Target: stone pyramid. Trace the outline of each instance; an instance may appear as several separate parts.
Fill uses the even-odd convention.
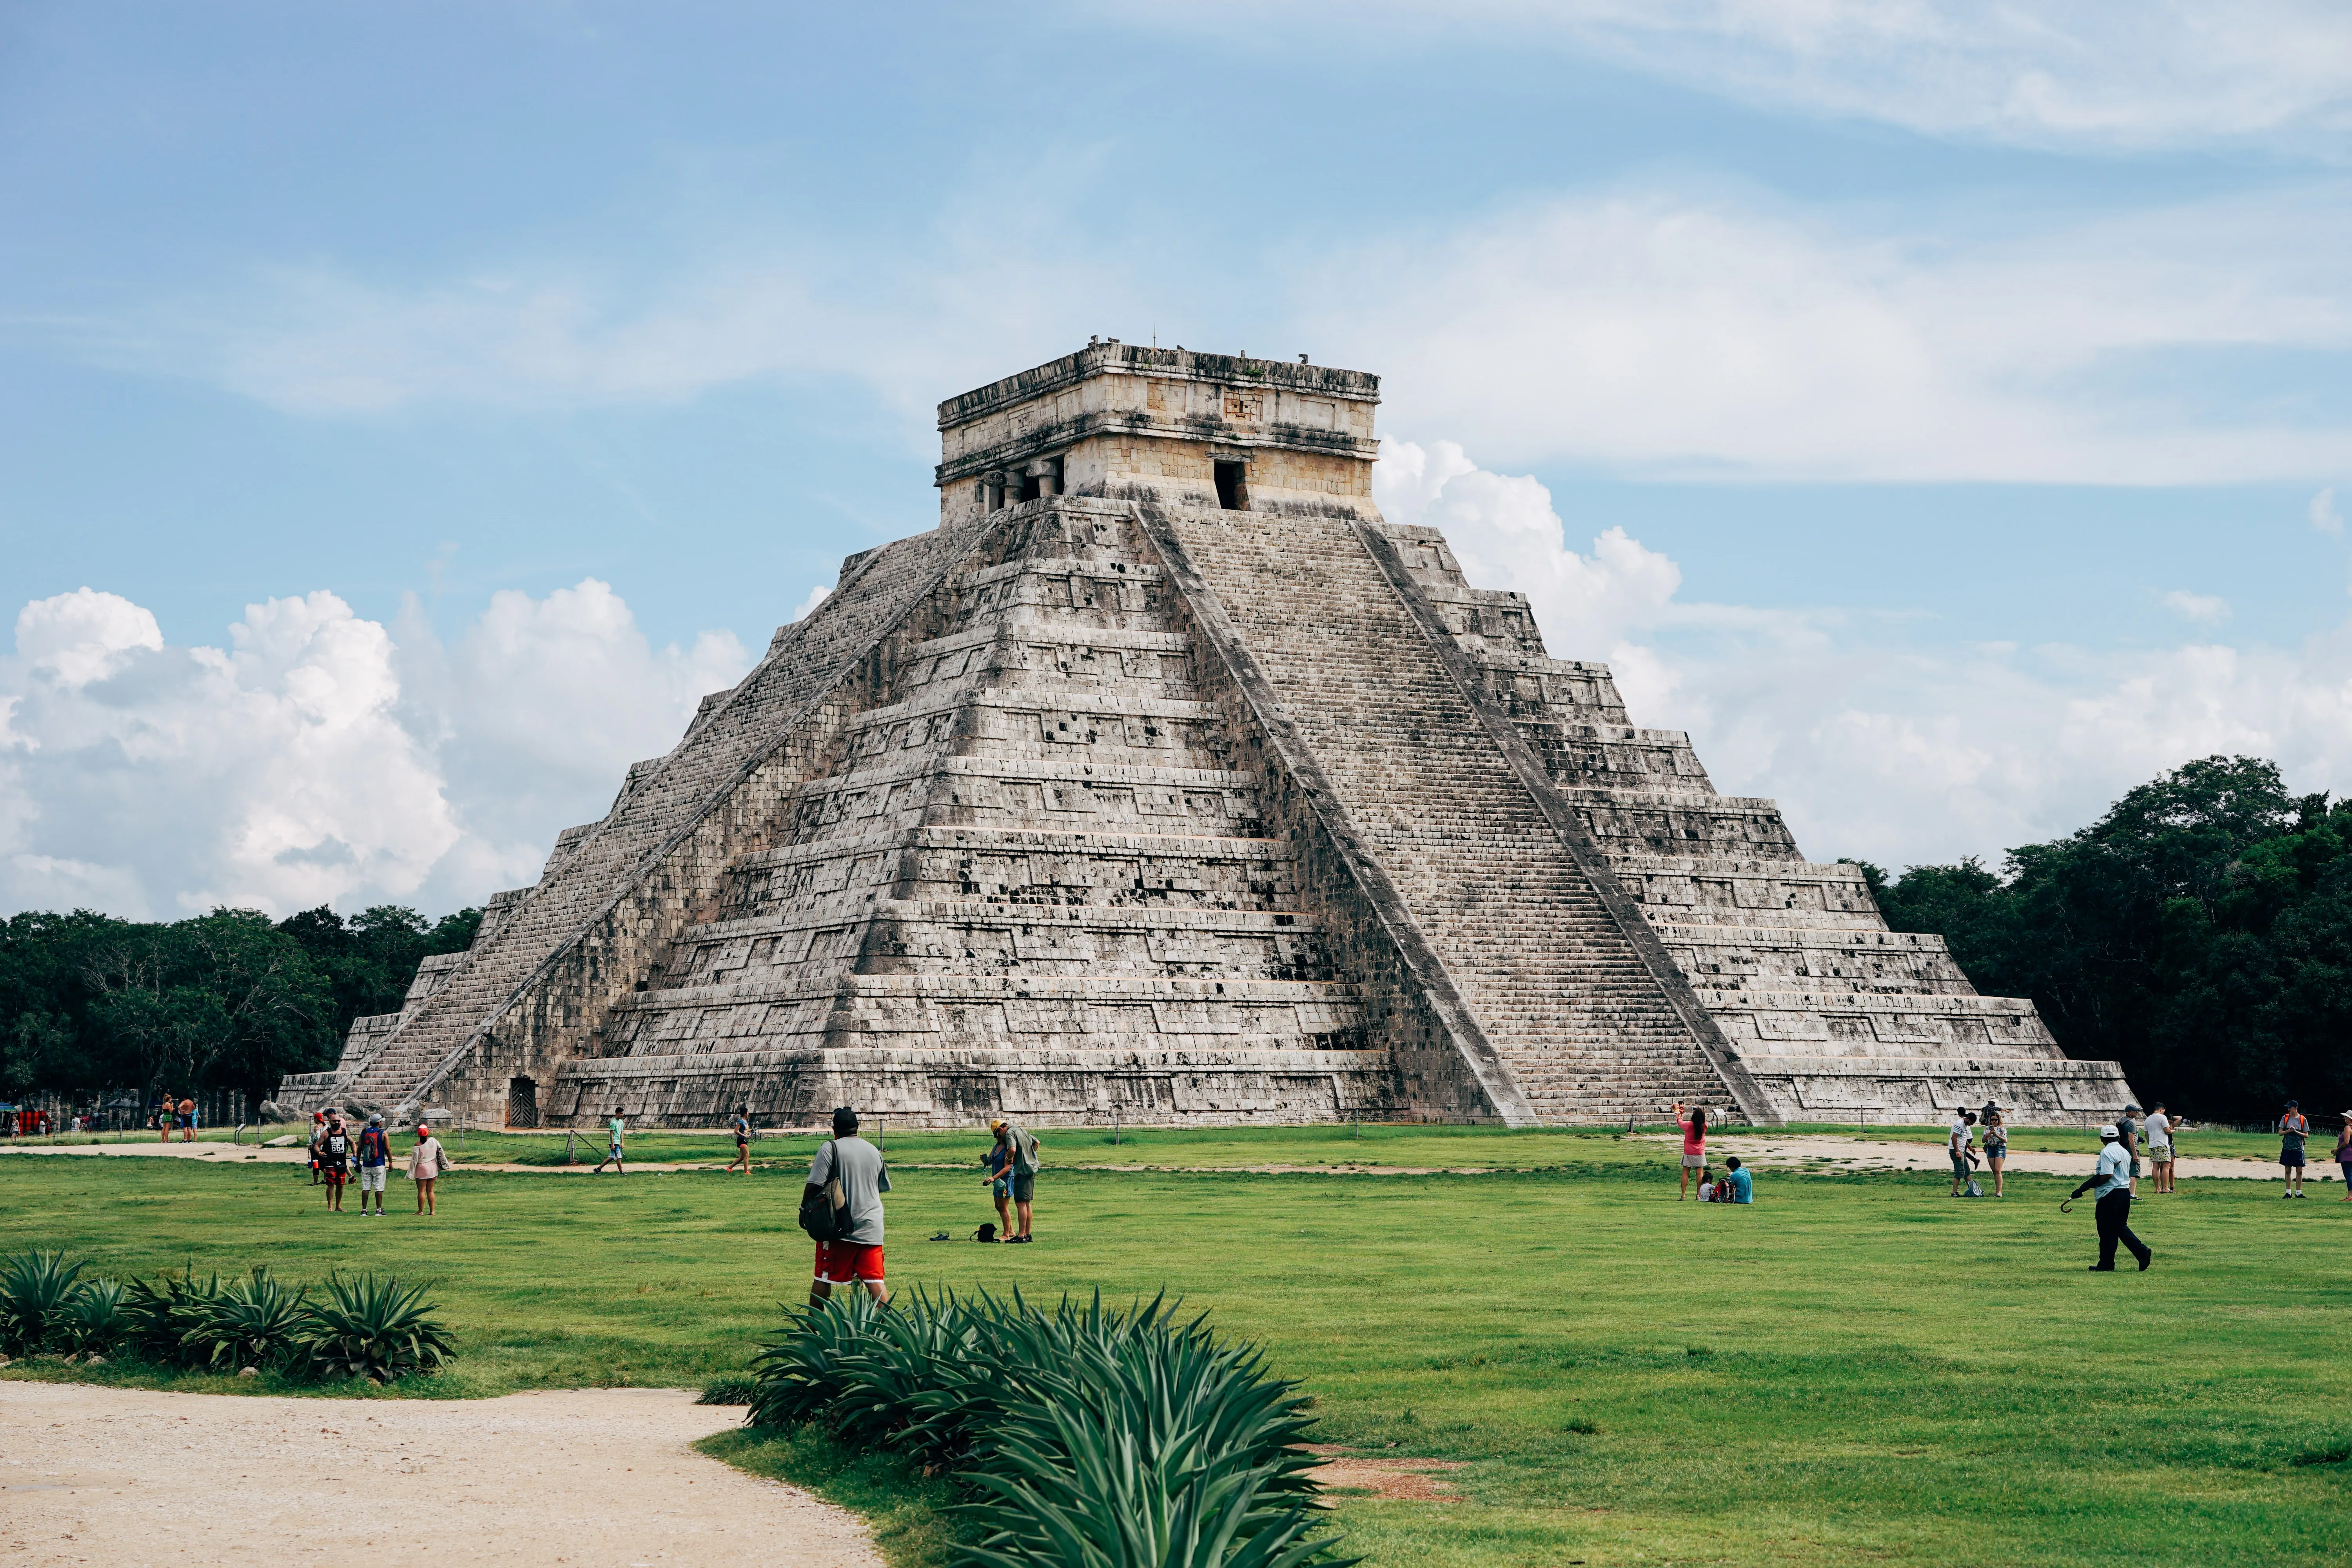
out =
[[[1370,499],[1377,378],[1360,373],[1103,342],[941,405],[940,526],[845,561],[838,587],[735,688],[711,695],[672,752],[634,767],[604,819],[562,833],[536,886],[496,896],[471,950],[426,962],[400,1013],[356,1022],[336,1070],[287,1079],[280,1103],[447,1110],[518,1125],[589,1124],[616,1107],[643,1123],[713,1124],[747,1104],[762,1122],[810,1121],[845,1102],[906,1121],[1309,1121],[1357,1117],[1579,1124],[1654,1119],[1675,1099],[1757,1122],[1916,1119],[1996,1096],[2030,1121],[2105,1116],[2130,1097],[2116,1065],[2066,1059],[2026,1001],[1978,995],[1936,937],[1888,931],[1855,868],[1804,862],[1770,801],[1716,795],[1685,735],[1632,725],[1604,666],[1550,658],[1522,595],[1470,587],[1437,531],[1385,524]]]

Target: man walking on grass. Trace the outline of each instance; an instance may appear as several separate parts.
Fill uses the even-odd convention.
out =
[[[2095,1221],[2099,1242],[2099,1261],[2089,1267],[2092,1271],[2115,1271],[2115,1252],[2119,1242],[2137,1258],[2140,1271],[2148,1268],[2153,1252],[2129,1229],[2133,1160],[2121,1142],[2119,1128],[2111,1122],[2099,1130],[2103,1144],[2095,1173],[2075,1188],[2069,1200],[2096,1189]]]
[[[614,1165],[617,1173],[625,1173],[623,1159],[623,1151],[625,1130],[625,1123],[621,1107],[616,1107],[607,1123],[608,1138],[608,1154],[591,1173],[600,1173],[606,1164]]]
[[[860,1118],[845,1105],[833,1112],[834,1138],[817,1149],[804,1190],[803,1202],[822,1196],[847,1216],[847,1226],[833,1239],[817,1242],[809,1300],[812,1309],[831,1299],[835,1287],[848,1288],[862,1282],[877,1305],[889,1300],[884,1275],[884,1210],[881,1195],[891,1188],[882,1154],[873,1144],[856,1136]]]

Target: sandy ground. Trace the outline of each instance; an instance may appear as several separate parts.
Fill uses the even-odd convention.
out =
[[[881,1568],[864,1525],[851,1513],[691,1451],[688,1442],[737,1424],[740,1411],[696,1405],[689,1391],[600,1390],[524,1393],[488,1401],[349,1401],[173,1394],[0,1381],[0,1557],[31,1565],[271,1564],[341,1562],[422,1564],[575,1564],[596,1568],[677,1563],[710,1568]]]

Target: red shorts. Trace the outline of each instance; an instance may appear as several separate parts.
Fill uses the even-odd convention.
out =
[[[324,1173],[327,1184],[331,1186],[339,1186],[347,1184],[348,1177],[346,1171],[328,1167]]]
[[[839,1241],[816,1243],[814,1278],[835,1284],[847,1284],[860,1279],[880,1282],[884,1278],[884,1249],[880,1244],[866,1245]]]

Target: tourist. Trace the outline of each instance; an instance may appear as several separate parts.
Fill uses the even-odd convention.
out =
[[[859,1120],[853,1109],[842,1106],[832,1114],[834,1136],[815,1152],[803,1199],[833,1196],[828,1189],[838,1184],[838,1208],[847,1209],[848,1226],[839,1237],[817,1243],[809,1299],[812,1309],[831,1299],[834,1287],[862,1283],[877,1305],[889,1300],[884,1275],[885,1215],[881,1194],[891,1189],[882,1154],[873,1144],[856,1136]]]
[[[732,1126],[736,1147],[735,1158],[728,1168],[730,1172],[739,1170],[748,1176],[750,1165],[750,1153],[752,1128],[749,1117],[750,1107],[746,1105],[740,1109],[733,1120]]]
[[[1963,1110],[1957,1113],[1948,1131],[1948,1152],[1952,1169],[1950,1196],[1964,1196],[1966,1185],[1969,1181],[1976,1154],[1973,1144],[1976,1112]]]
[[[176,1101],[172,1093],[165,1091],[151,1121],[151,1124],[159,1130],[159,1141],[169,1143],[175,1118]]]
[[[2146,1123],[2147,1154],[2154,1184],[2153,1192],[2158,1195],[2173,1192],[2172,1171],[2174,1158],[2172,1135],[2175,1124],[2168,1115],[2163,1101],[2158,1100],[2148,1112]]]
[[[309,1144],[309,1163],[311,1174],[311,1184],[317,1187],[323,1180],[322,1149],[326,1131],[326,1119],[324,1111],[314,1111]]]
[[[1727,1161],[1726,1174],[1718,1184],[1718,1201],[1738,1204],[1752,1204],[1752,1177],[1738,1157],[1733,1156]]]
[[[1988,1168],[1996,1182],[1993,1194],[1997,1199],[2005,1196],[2004,1174],[2008,1148],[2008,1131],[2005,1121],[2005,1110],[1997,1100],[1989,1100],[1982,1112],[1982,1151]]]
[[[1013,1221],[1010,1210],[1010,1170],[1012,1152],[1005,1132],[1006,1124],[1000,1121],[992,1124],[992,1141],[991,1148],[983,1157],[983,1184],[989,1187],[999,1219],[997,1240],[1010,1243],[1014,1237]]]
[[[622,1162],[625,1126],[622,1108],[615,1107],[607,1124],[608,1139],[608,1154],[591,1173],[600,1173],[606,1164],[614,1165],[617,1173],[626,1173]]]
[[[332,1212],[344,1213],[342,1201],[352,1156],[352,1142],[340,1111],[331,1115],[320,1146],[320,1159],[325,1181],[327,1207]]]
[[[1705,1143],[1706,1128],[1706,1112],[1703,1108],[1694,1109],[1685,1118],[1684,1102],[1676,1101],[1672,1110],[1682,1133],[1681,1182],[1678,1191],[1678,1202],[1687,1196],[1695,1171],[1703,1172],[1706,1167]]]
[[[1702,1166],[1697,1191],[1697,1201],[1706,1204],[1715,1202],[1717,1185],[1711,1168]]]
[[[1033,1205],[1034,1179],[1041,1164],[1038,1141],[1023,1127],[999,1120],[992,1124],[992,1130],[1001,1132],[1010,1154],[1009,1181],[1018,1234],[1007,1237],[1008,1241],[1025,1244],[1032,1242]]]
[[[2352,1202],[2352,1110],[2343,1113],[2335,1155],[2346,1186],[2345,1202]]]
[[[2305,1195],[2302,1189],[2305,1163],[2305,1142],[2309,1130],[2309,1121],[2300,1112],[2298,1100],[2289,1100],[2277,1128],[2283,1140],[2279,1161],[2288,1186],[2282,1197],[2300,1198]]]
[[[2137,1184],[2140,1172],[2140,1151],[2139,1128],[2133,1119],[2142,1110],[2135,1104],[2126,1104],[2117,1121],[2119,1141],[2131,1159],[2131,1170],[2134,1194],[2137,1195]]]
[[[182,1142],[191,1142],[194,1141],[196,1122],[196,1107],[193,1098],[184,1098],[179,1103],[179,1116],[183,1137]]]
[[[416,1186],[416,1213],[430,1216],[436,1213],[436,1191],[437,1181],[450,1166],[449,1158],[428,1125],[420,1124],[415,1128],[416,1142],[412,1151],[407,1174]]]
[[[2095,1188],[2095,1224],[2099,1240],[2099,1260],[2089,1268],[2094,1271],[2114,1271],[2116,1248],[2119,1241],[2137,1258],[2140,1270],[2148,1268],[2153,1252],[2128,1228],[2132,1198],[2131,1157],[2122,1142],[2118,1124],[2109,1123],[2100,1129],[2103,1144],[2095,1172],[2071,1194],[2069,1202]]]
[[[368,1200],[372,1191],[375,1195],[374,1216],[382,1217],[390,1156],[388,1137],[383,1126],[382,1113],[373,1113],[357,1139],[357,1156],[361,1213],[364,1215],[370,1213]]]

